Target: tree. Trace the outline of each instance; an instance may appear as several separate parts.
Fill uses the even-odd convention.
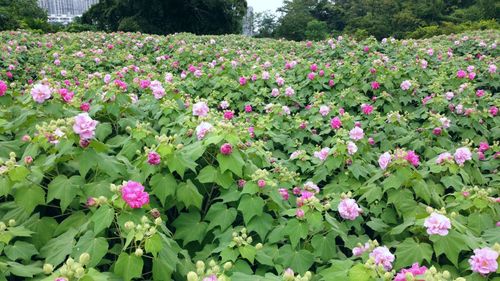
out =
[[[275,14],[269,11],[266,11],[258,13],[255,16],[255,23],[256,31],[255,29],[256,37],[273,37],[276,30],[277,24],[277,20]]]
[[[309,22],[308,22],[305,33],[307,39],[316,40],[322,40],[326,38],[328,34],[328,28],[327,23],[323,21],[319,21],[315,19]]]
[[[7,30],[14,29],[18,28],[22,26],[26,26],[29,28],[38,29],[42,27],[47,29],[47,13],[43,9],[39,7],[36,0],[0,0],[0,30]]]

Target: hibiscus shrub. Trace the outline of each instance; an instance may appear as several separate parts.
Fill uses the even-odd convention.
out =
[[[186,34],[155,36],[132,33],[35,34],[23,32],[1,32],[0,91],[0,280],[236,280],[485,280],[498,278],[500,231],[499,120],[498,31],[485,31],[420,40],[367,39],[361,42],[341,37],[319,42],[293,42],[232,36],[197,36]]]

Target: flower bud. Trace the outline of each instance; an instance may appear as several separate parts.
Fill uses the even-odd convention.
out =
[[[0,231],[4,231],[6,228],[7,227],[4,222],[0,222]]]
[[[155,219],[154,224],[158,226],[159,225],[162,223],[162,219],[159,217]]]
[[[449,271],[445,270],[446,271],[443,271],[442,275],[445,279],[449,279],[451,276]]]
[[[79,263],[83,265],[86,265],[90,260],[90,255],[87,253],[85,252],[81,254],[79,258]]]
[[[130,221],[127,221],[124,226],[125,226],[125,229],[130,230],[131,230],[136,227],[135,226],[134,222]]]
[[[135,255],[139,257],[141,257],[143,254],[143,250],[141,248],[137,248],[135,252]]]
[[[66,263],[68,266],[72,266],[74,263],[74,261],[71,257],[67,259]]]
[[[187,276],[187,281],[198,281],[199,279],[198,280],[198,275],[194,272],[192,271],[188,273]]]
[[[8,222],[9,227],[14,227],[16,225],[16,221],[14,219],[10,219]]]
[[[83,267],[79,267],[81,268],[76,269],[74,275],[75,277],[79,279],[80,278],[84,276],[85,272]]]
[[[257,243],[255,247],[258,251],[259,250],[263,248],[263,244],[261,243]]]
[[[205,265],[203,261],[197,261],[196,264],[196,268],[198,269],[202,269],[200,270],[204,271]]]
[[[225,271],[229,271],[232,267],[233,266],[231,262],[226,262],[223,266],[223,267]]]
[[[54,270],[53,265],[47,263],[43,265],[43,272],[48,275],[49,273],[50,275],[53,271]]]
[[[213,260],[210,260],[209,265],[210,267],[214,267],[216,264],[215,260],[211,259]]]

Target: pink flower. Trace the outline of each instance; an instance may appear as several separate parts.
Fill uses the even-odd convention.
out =
[[[489,73],[493,74],[496,73],[497,69],[496,65],[492,64],[490,64],[488,68]]]
[[[4,81],[0,80],[0,96],[4,96],[7,90],[7,85]]]
[[[375,81],[374,81],[372,82],[371,83],[371,87],[374,91],[375,90],[380,88],[380,86],[379,82]]]
[[[152,165],[156,165],[160,164],[161,160],[160,155],[156,152],[149,152],[148,155],[148,163]]]
[[[342,125],[342,123],[339,117],[333,117],[335,118],[331,119],[330,124],[333,129],[339,129]]]
[[[228,143],[224,143],[220,148],[220,152],[224,155],[230,155],[232,152],[232,145]]]
[[[473,80],[475,78],[476,74],[475,72],[470,72],[468,75],[469,80]]]
[[[301,209],[297,209],[296,212],[296,217],[299,218],[303,218],[305,214],[303,210]]]
[[[368,104],[362,104],[361,106],[362,112],[366,115],[370,115],[373,111],[373,106]]]
[[[325,116],[329,114],[330,110],[330,108],[328,106],[324,105],[322,105],[319,110],[319,113],[323,116]]]
[[[410,81],[408,80],[406,80],[402,82],[400,86],[402,90],[406,90],[405,91],[409,89],[410,89],[411,85],[412,86]]]
[[[479,97],[483,97],[485,93],[485,91],[481,89],[478,89],[476,92],[476,96]]]
[[[198,140],[199,140],[203,139],[206,135],[207,133],[211,131],[213,127],[210,123],[205,122],[201,122],[196,128],[196,132]]]
[[[408,151],[406,156],[405,159],[411,164],[416,167],[420,164],[419,157],[413,150],[409,150],[411,151]]]
[[[424,266],[420,267],[418,263],[414,263],[411,268],[406,269],[402,269],[395,277],[394,281],[404,281],[408,280],[406,276],[407,276],[409,272],[413,277],[421,276],[425,274],[427,270],[428,269]],[[424,281],[424,279],[413,279],[411,280],[420,281]]]
[[[140,84],[139,82],[141,88],[144,89],[148,88],[150,86],[151,82],[150,80],[140,80]]]
[[[90,104],[85,102],[80,105],[80,109],[85,112],[88,112],[90,109]]]
[[[251,105],[245,105],[244,110],[245,108],[245,112],[249,113],[252,112],[253,109]]]
[[[234,113],[231,111],[225,111],[223,116],[224,116],[225,119],[230,120],[234,117]]]
[[[373,259],[376,265],[381,265],[388,271],[392,269],[392,262],[394,261],[395,257],[389,250],[386,246],[380,246],[375,248],[369,256]]]
[[[259,188],[264,188],[266,184],[265,180],[261,179],[260,178],[257,182]]]
[[[448,92],[444,94],[446,95],[445,96],[448,101],[452,99],[453,99],[454,95],[454,93],[452,92]]]
[[[378,161],[379,165],[382,170],[385,170],[392,160],[392,157],[390,153],[389,152],[385,152],[379,157]]]
[[[459,71],[458,69],[456,76],[457,74],[457,77],[461,79],[461,78],[465,78],[467,74],[464,70],[460,69]]]
[[[295,93],[294,89],[291,87],[287,87],[285,90],[285,95],[289,97],[293,96]]]
[[[368,141],[370,145],[374,145],[375,144],[375,140],[371,137],[367,139],[369,140]]]
[[[437,127],[433,129],[432,133],[437,136],[441,135],[442,131],[443,130],[439,127]]]
[[[162,85],[160,81],[155,80],[153,81],[152,81],[149,87],[152,91],[155,98],[156,99],[161,99],[164,95],[165,97],[166,92]]]
[[[285,201],[289,199],[289,195],[288,190],[284,188],[281,188],[278,190],[281,196]]]
[[[32,99],[38,103],[42,103],[46,100],[50,98],[51,98],[51,89],[46,85],[40,84],[36,84],[31,91]]]
[[[310,72],[307,76],[308,79],[310,80],[314,80],[315,76],[315,73],[314,72]]]
[[[497,115],[498,113],[498,108],[495,106],[491,106],[489,110],[490,113],[493,117]]]
[[[206,103],[204,102],[197,102],[197,103],[193,105],[193,109],[192,111],[194,116],[198,116],[203,117],[207,116],[209,109]]]
[[[427,217],[424,223],[424,225],[427,229],[427,233],[430,235],[434,235],[436,234],[441,236],[445,236],[448,234],[448,230],[451,229],[451,223],[449,219],[445,216],[437,213],[433,213],[428,217]]]
[[[358,149],[358,148],[354,142],[349,141],[347,144],[347,150],[349,155],[352,155],[356,153]]]
[[[441,164],[446,161],[450,161],[453,160],[453,156],[448,152],[443,152],[445,153],[442,153],[438,156],[436,160],[436,164]]]
[[[89,113],[81,113],[74,117],[74,120],[73,131],[80,136],[81,139],[86,140],[93,138],[95,134],[95,130],[98,123],[97,121],[92,119],[88,114]]]
[[[229,106],[229,102],[224,100],[225,101],[221,101],[220,104],[220,108],[223,109],[227,109]]]
[[[146,192],[144,192],[144,186],[137,182],[133,181],[128,181],[122,186],[121,191],[122,199],[132,208],[140,208],[144,205],[149,203],[149,194]]]
[[[360,140],[364,137],[364,133],[363,129],[359,127],[354,127],[356,128],[351,129],[349,133],[350,138],[356,141],[359,140]]]
[[[466,147],[461,147],[463,148],[459,148],[455,151],[454,156],[455,162],[461,166],[467,161],[472,159],[472,154],[468,148]]]
[[[240,77],[239,80],[239,84],[242,86],[246,85],[247,81],[245,77]]]
[[[319,151],[314,152],[314,156],[322,161],[326,160],[327,156],[328,157],[330,150],[330,148],[326,148],[328,147],[324,148]]]
[[[486,142],[481,142],[479,146],[479,150],[480,152],[484,152],[488,150],[490,147],[488,143]]]
[[[370,248],[370,244],[367,242],[365,245],[357,247],[354,247],[352,250],[353,255],[356,256],[360,256]]]
[[[310,70],[314,72],[317,71],[318,68],[316,64],[312,64],[310,67]]]
[[[348,220],[353,220],[357,218],[362,212],[362,210],[358,205],[354,199],[348,198],[342,199],[338,206],[338,210],[341,217]]]
[[[485,275],[491,273],[496,272],[498,265],[497,260],[499,256],[499,253],[487,247],[486,248],[478,249],[474,249],[474,255],[469,259],[469,263],[473,272],[477,272],[484,276]]]

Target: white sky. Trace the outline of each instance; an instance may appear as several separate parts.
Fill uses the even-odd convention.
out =
[[[281,7],[283,3],[283,0],[247,0],[247,4],[252,7],[253,7],[255,13],[256,12],[261,12],[266,10],[270,10],[273,12],[275,12],[277,8]]]

